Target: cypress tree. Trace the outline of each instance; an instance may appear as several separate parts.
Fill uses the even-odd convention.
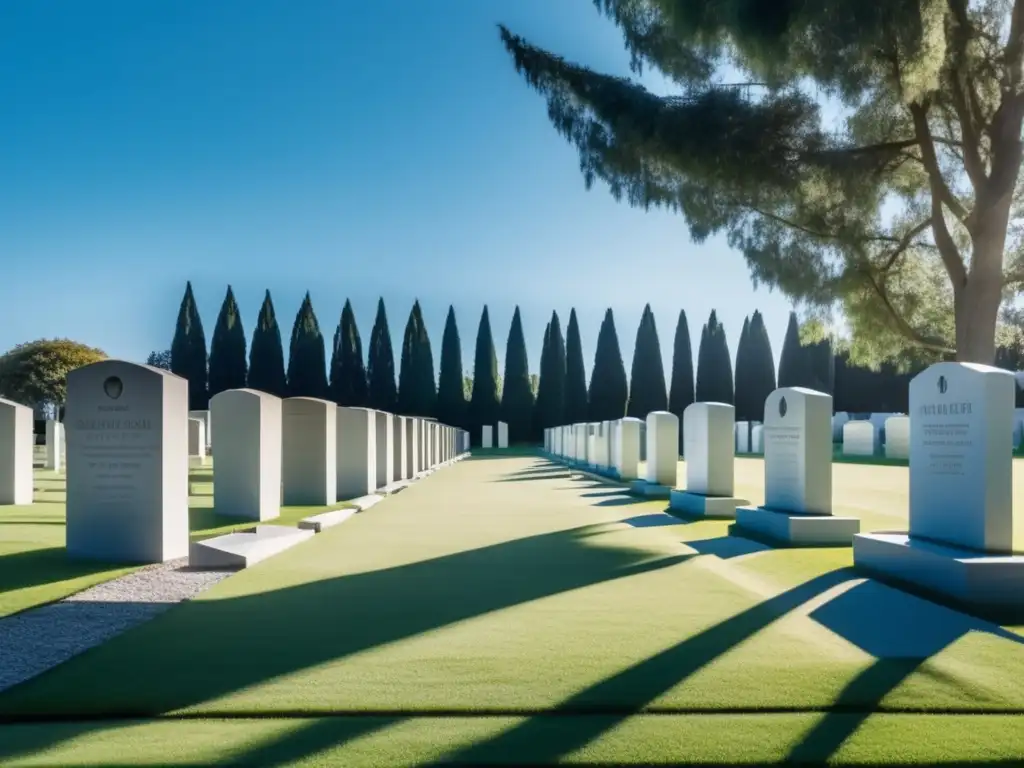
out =
[[[735,368],[735,415],[737,421],[749,420],[752,401],[750,395],[750,391],[755,385],[749,352],[749,337],[750,317],[745,317],[737,350]]]
[[[583,356],[580,332],[576,312],[572,309],[567,327],[565,341],[565,362],[566,367],[564,391],[564,424],[573,424],[587,421],[589,412],[589,399],[585,364]]]
[[[716,312],[712,310],[707,324],[703,327],[701,341],[698,353],[698,364],[695,394],[697,402],[716,402],[732,404],[734,400],[732,365],[725,336],[724,327],[718,322]]]
[[[791,311],[779,363],[778,376],[778,387],[799,387],[808,386],[808,377],[806,373],[804,350],[800,343],[799,332],[799,325],[796,313]]]
[[[368,390],[368,406],[374,409],[393,413],[397,406],[397,394],[393,348],[383,299],[379,298],[375,322],[371,334],[367,368]]]
[[[645,419],[648,413],[655,411],[664,411],[667,407],[667,397],[663,363],[654,316],[649,304],[644,307],[637,333],[632,364],[627,412],[628,416]]]
[[[537,399],[534,439],[540,440],[544,428],[563,425],[567,422],[566,412],[567,408],[566,393],[567,373],[566,345],[563,338],[557,312],[553,312],[545,333],[545,353],[541,360],[542,374]]]
[[[171,372],[188,380],[189,410],[204,410],[208,408],[208,362],[205,336],[190,281],[188,281],[180,307],[171,348]]]
[[[247,344],[239,310],[231,287],[229,286],[219,314],[211,342],[209,360],[209,392],[210,398],[224,390],[245,388],[247,379]]]
[[[495,425],[499,419],[500,405],[498,390],[498,375],[496,354],[490,325],[488,308],[484,306],[478,329],[475,348],[472,396],[469,405],[469,421],[473,441],[479,441],[481,434],[481,427],[485,425]]]
[[[752,421],[764,422],[764,404],[766,399],[776,387],[775,363],[770,340],[761,313],[755,309],[750,322],[747,345],[748,349],[746,355],[751,378],[751,382],[747,390],[748,406],[747,418]],[[739,372],[737,368],[737,392],[739,389]]]
[[[283,348],[279,326],[269,290],[267,290],[259,314],[250,349],[250,360],[247,386],[279,397],[286,397],[288,393],[284,364]]]
[[[523,330],[520,309],[516,306],[507,339],[501,405],[501,420],[508,424],[510,444],[529,442],[533,429],[533,413],[534,397],[531,389],[528,362],[528,355]]]
[[[326,369],[324,339],[312,305],[310,294],[307,292],[296,315],[291,336],[287,374],[289,397],[309,397],[326,399],[329,393]]]
[[[628,384],[614,322],[613,311],[609,308],[606,313],[599,332],[588,396],[589,404],[589,421],[615,420],[624,417],[628,395]]]
[[[543,338],[538,377],[538,384],[534,399],[533,430],[534,435],[541,434],[544,428],[546,418],[544,412],[547,396],[545,391],[548,385],[543,381],[551,376],[550,367],[550,358],[551,354],[550,343],[550,336],[551,326],[550,321],[546,325]]]
[[[361,407],[367,405],[367,379],[360,336],[350,301],[346,300],[335,335],[334,350],[332,357],[330,380],[330,398],[339,405]]]
[[[418,331],[417,340],[415,346],[414,369],[415,390],[414,415],[418,415],[431,418],[436,418],[437,394],[432,347],[419,302],[415,301],[413,310],[417,318],[416,324]]]
[[[454,309],[450,305],[442,339],[436,412],[438,420],[448,425],[466,427],[466,398],[465,394],[461,344]]]
[[[419,329],[414,305],[406,324],[400,356],[397,402],[397,413],[405,415],[415,415],[414,411],[416,397],[415,388],[416,384],[415,380],[414,361],[417,355],[415,347],[419,340]]]
[[[672,374],[668,406],[668,410],[676,415],[680,422],[680,441],[682,441],[682,422],[684,409],[694,402],[695,391],[693,359],[690,335],[685,310],[680,310],[674,336]]]

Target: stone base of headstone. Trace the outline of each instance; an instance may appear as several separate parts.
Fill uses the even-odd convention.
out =
[[[386,496],[393,495],[402,491],[411,485],[411,481],[399,481],[393,482],[382,488],[377,490],[377,494]]]
[[[307,540],[315,535],[314,530],[304,530],[288,526],[261,525],[250,531],[233,533],[191,543],[189,550],[189,567],[198,570],[237,570],[247,568]]]
[[[359,512],[364,512],[383,500],[384,497],[376,494],[372,494],[350,500],[348,503]]]
[[[734,519],[736,515],[736,508],[750,504],[748,500],[732,497],[707,496],[682,490],[671,490],[669,508],[674,512],[679,512],[692,517],[719,519]]]
[[[954,603],[958,606],[973,612],[993,614],[993,618],[1016,621],[1024,620],[1024,555],[993,555],[910,537],[907,533],[868,533],[855,536],[853,542],[854,567],[869,575],[903,585]]]
[[[358,509],[348,508],[329,511],[310,516],[302,519],[298,522],[297,527],[304,530],[311,530],[315,533],[319,533],[325,530],[336,526],[344,522],[357,513]]]
[[[630,492],[635,495],[653,499],[669,499],[673,489],[668,486],[648,482],[644,480],[634,480],[630,486]]]
[[[732,532],[741,536],[748,532],[753,537],[773,543],[797,547],[818,547],[849,546],[860,529],[860,518],[825,515],[802,514],[771,510],[763,507],[741,506],[735,510],[736,530]]]

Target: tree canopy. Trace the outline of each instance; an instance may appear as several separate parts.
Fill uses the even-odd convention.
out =
[[[518,306],[514,310],[506,345],[505,364],[501,402],[500,406],[501,420],[508,424],[510,444],[524,443],[530,440],[533,429],[533,418],[534,396],[531,386],[528,362],[528,356],[523,329],[520,310]]]
[[[461,427],[465,425],[466,409],[465,379],[463,371],[461,343],[454,308],[450,305],[442,337],[436,411],[438,420],[446,424]]]
[[[189,384],[189,410],[205,410],[208,406],[208,355],[204,331],[190,282],[187,282],[185,292],[180,306],[171,347],[171,371],[177,375],[187,379]]]
[[[588,417],[588,393],[586,371],[582,348],[581,336],[576,311],[572,308],[566,330],[565,347],[566,367],[564,423],[571,424],[587,422]]]
[[[368,397],[367,376],[363,358],[362,343],[351,302],[346,300],[337,329],[335,333],[330,371],[330,398],[340,406],[355,407],[366,406]]]
[[[398,391],[398,412],[404,415],[422,416],[431,418],[435,416],[437,394],[435,384],[432,352],[420,305],[417,299],[411,311],[404,334],[400,363]]]
[[[496,425],[500,412],[500,400],[497,361],[487,306],[482,311],[476,339],[472,393],[469,405],[469,419],[473,440],[479,441],[482,425]]]
[[[698,360],[695,390],[696,402],[714,402],[734,404],[734,396],[732,363],[723,326],[717,321],[717,313],[712,309],[707,324],[703,327],[700,345],[698,351]]]
[[[606,312],[598,334],[594,361],[588,394],[588,420],[592,422],[622,419],[625,415],[628,396],[628,384],[612,311],[610,307]]]
[[[649,304],[644,308],[637,332],[631,370],[627,416],[645,419],[650,412],[663,411],[667,408],[667,396],[663,364],[658,336],[653,313]]]
[[[682,420],[685,409],[694,402],[695,392],[694,371],[692,349],[689,329],[686,315],[684,310],[680,310],[674,335],[672,371],[668,405],[668,410],[673,413],[679,418],[680,426],[680,450],[682,450],[683,440]]]
[[[395,377],[395,366],[393,348],[384,302],[380,297],[374,325],[371,332],[367,368],[368,390],[368,406],[374,409],[393,413],[397,405],[397,387]]]
[[[229,389],[245,388],[247,379],[247,343],[239,309],[232,289],[229,285],[219,314],[210,345],[208,387],[210,397]]]
[[[566,388],[567,382],[567,365],[566,344],[563,338],[557,312],[553,312],[546,329],[540,367],[541,372],[536,400],[536,416],[535,423],[537,435],[543,434],[543,429],[564,424],[568,421],[567,413],[568,409]]]
[[[325,342],[311,301],[310,293],[307,292],[296,315],[291,336],[287,374],[288,393],[290,397],[309,397],[326,399],[329,394],[326,366]]]
[[[285,372],[283,348],[279,324],[269,290],[267,290],[259,313],[250,348],[248,387],[280,397],[287,396],[287,381]]]
[[[32,407],[42,404],[51,406],[58,410],[67,402],[67,375],[71,370],[108,358],[104,351],[67,339],[43,339],[17,345],[0,357],[0,396],[18,403]]]
[[[721,232],[746,256],[754,282],[776,287],[796,301],[824,311],[840,308],[854,336],[850,352],[857,360],[878,360],[913,347],[936,358],[954,353],[959,360],[993,363],[999,303],[1024,285],[1019,183],[1024,115],[1024,0],[833,0],[829,2],[633,0],[594,0],[596,7],[620,28],[635,74],[646,68],[660,73],[676,87],[665,96],[652,93],[633,80],[602,74],[543,50],[501,26],[501,40],[525,80],[545,97],[551,122],[577,149],[585,182],[604,181],[614,196],[638,207],[663,206],[682,213],[696,242]]]

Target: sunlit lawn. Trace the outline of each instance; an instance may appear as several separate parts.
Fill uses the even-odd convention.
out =
[[[535,458],[492,456],[447,468],[348,523],[221,583],[198,598],[0,697],[0,715],[133,716],[142,721],[0,726],[0,764],[196,764],[425,765],[443,759],[471,764],[577,762],[607,763],[825,761],[874,764],[1006,760],[1024,754],[1024,648],[1021,635],[860,577],[850,570],[850,549],[778,550],[727,534],[724,521],[684,522],[663,514],[664,503],[634,500],[605,485],[577,480]],[[905,526],[906,468],[836,467],[837,511],[864,512],[865,528]],[[757,502],[758,459],[737,461],[739,491]]]

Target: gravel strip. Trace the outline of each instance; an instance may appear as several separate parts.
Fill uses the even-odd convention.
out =
[[[192,597],[229,576],[233,571],[187,571],[187,557],[164,563],[148,566],[125,576],[92,587],[62,600],[0,619],[0,692],[24,681],[153,618],[178,603]]]

